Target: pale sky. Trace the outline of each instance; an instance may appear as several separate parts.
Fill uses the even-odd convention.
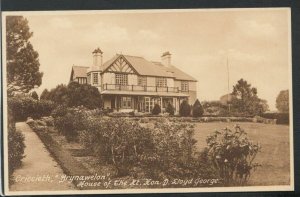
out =
[[[198,97],[200,101],[209,100],[217,100],[223,95],[227,93],[227,79],[226,60],[228,56],[230,78],[229,76],[230,90],[232,92],[232,86],[242,77],[258,89],[258,97],[267,100],[271,110],[275,110],[275,101],[280,90],[289,89],[289,61],[290,57],[289,46],[289,29],[290,17],[288,9],[233,9],[229,10],[206,10],[190,11],[155,12],[123,13],[115,13],[88,12],[64,15],[60,13],[54,14],[34,14],[26,13],[30,28],[34,33],[31,39],[34,48],[40,55],[40,69],[44,74],[42,85],[36,91],[40,93],[46,88],[50,89],[61,83],[68,84],[72,65],[92,66],[92,51],[99,46],[103,52],[104,62],[112,57],[117,53],[140,56],[153,61],[159,61],[163,52],[168,51],[172,54],[172,64],[198,79]]]

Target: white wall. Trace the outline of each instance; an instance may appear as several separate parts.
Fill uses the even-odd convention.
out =
[[[137,75],[133,74],[129,74],[128,77],[128,85],[137,85],[138,83]]]
[[[174,87],[174,79],[172,78],[167,78],[167,86],[170,87]]]
[[[103,84],[115,84],[115,74],[113,73],[103,73],[102,76],[103,80]]]
[[[197,91],[197,82],[191,82],[190,80],[189,85],[189,90],[192,91]]]
[[[156,84],[155,77],[147,77],[147,86],[155,86]]]

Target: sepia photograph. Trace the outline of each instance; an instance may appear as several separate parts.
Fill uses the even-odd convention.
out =
[[[294,191],[293,121],[291,43],[291,12],[289,8],[238,8],[232,9],[187,9],[68,11],[38,11],[2,12],[2,38],[4,114],[4,155],[5,195],[50,194],[100,194],[123,193],[164,193],[242,191]]]

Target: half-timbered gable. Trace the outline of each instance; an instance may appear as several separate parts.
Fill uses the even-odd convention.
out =
[[[120,55],[108,68],[104,70],[104,72],[108,72],[123,73],[134,74],[138,74],[134,68],[123,55]]]

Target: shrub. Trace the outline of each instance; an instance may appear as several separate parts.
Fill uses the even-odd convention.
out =
[[[108,163],[113,164],[117,168],[118,172],[118,176],[127,175],[134,164],[136,164],[138,157],[152,149],[150,130],[139,125],[138,122],[132,122],[123,118],[89,118],[86,131],[80,132],[79,138],[81,143],[89,150],[93,152],[96,157]]]
[[[185,100],[181,103],[179,111],[180,116],[184,116],[187,117],[185,116],[190,116],[191,108],[187,101]]]
[[[59,131],[60,134],[64,135],[67,141],[75,141],[77,140],[78,132],[79,131],[86,129],[87,114],[84,111],[84,109],[74,108],[65,108],[65,106],[60,106],[58,109],[54,110],[53,116],[54,118],[54,124],[55,128]]]
[[[170,103],[168,103],[166,110],[167,113],[169,113],[169,115],[174,115],[175,111],[175,110],[172,104]]]
[[[155,104],[153,110],[152,108],[152,113],[153,115],[157,115],[161,113],[161,107],[157,104]]]
[[[21,166],[22,160],[25,156],[24,155],[24,151],[25,147],[24,140],[25,139],[23,134],[17,131],[16,132],[15,123],[11,115],[10,109],[8,109],[8,155],[9,174],[10,178],[15,169]]]
[[[43,116],[49,116],[54,108],[54,103],[50,101],[43,100],[39,101],[34,99],[30,97],[26,97],[16,96],[17,97],[8,98],[8,106],[11,110],[12,111],[12,115],[16,121],[23,121],[27,119],[27,117],[38,118],[42,117]]]
[[[203,115],[204,111],[202,106],[198,99],[197,99],[194,104],[193,107],[192,113],[194,117],[199,117]]]
[[[211,135],[207,137],[207,143],[209,151],[209,157],[215,169],[217,170],[219,175],[223,180],[224,185],[228,186],[233,185],[245,185],[251,175],[251,171],[259,165],[259,164],[253,162],[257,154],[260,150],[260,146],[251,142],[244,130],[237,125],[233,130],[226,128],[220,131],[216,131]]]

